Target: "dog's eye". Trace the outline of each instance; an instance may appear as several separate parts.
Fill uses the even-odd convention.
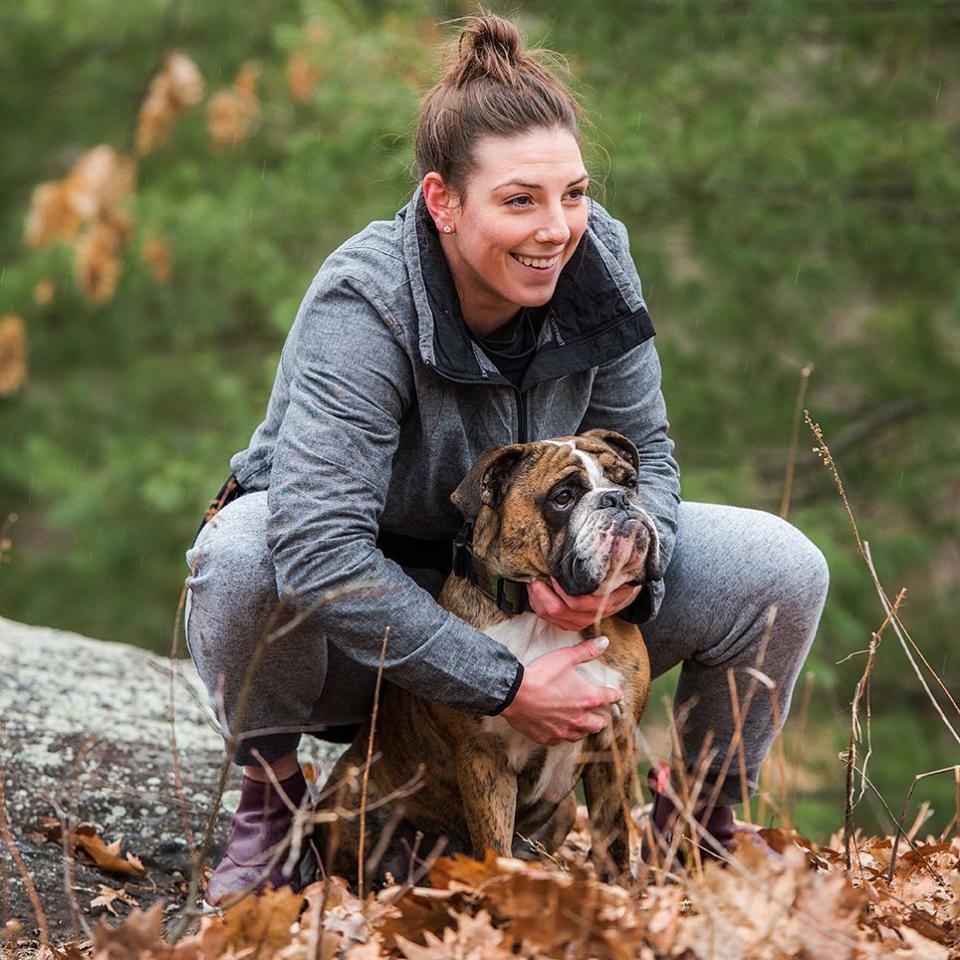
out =
[[[630,489],[636,490],[638,486],[638,478],[636,474],[632,475],[628,475],[622,480],[622,484]]]
[[[574,498],[573,494],[568,490],[562,490],[551,498],[551,502],[555,505],[562,508],[569,506],[573,502]]]

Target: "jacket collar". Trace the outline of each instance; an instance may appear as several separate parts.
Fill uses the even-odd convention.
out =
[[[589,224],[573,256],[561,272],[543,324],[537,349],[520,387],[524,391],[544,380],[554,379],[597,366],[624,353],[655,334],[637,283],[629,278],[598,231],[601,221],[612,222],[601,206],[590,200]],[[447,262],[419,186],[407,206],[397,214],[403,221],[403,250],[418,318],[420,354],[425,364],[449,379],[461,382],[508,384],[491,361],[469,336]]]

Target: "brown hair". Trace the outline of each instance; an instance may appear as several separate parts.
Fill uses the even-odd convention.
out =
[[[455,22],[466,23],[456,43],[451,43],[445,59],[443,76],[422,98],[414,149],[419,179],[434,170],[464,199],[466,183],[473,166],[473,147],[478,139],[487,135],[514,137],[539,127],[567,129],[580,142],[579,123],[583,112],[567,86],[556,77],[549,66],[563,64],[562,58],[547,50],[525,50],[520,32],[514,24],[498,16],[485,12]]]

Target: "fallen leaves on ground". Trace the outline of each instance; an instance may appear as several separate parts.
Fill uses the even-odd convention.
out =
[[[894,849],[889,838],[856,838],[852,870],[838,848],[817,845],[788,830],[742,831],[739,849],[730,864],[707,863],[701,873],[648,876],[628,887],[600,883],[583,860],[581,838],[575,837],[555,863],[539,864],[488,855],[482,862],[460,857],[439,859],[430,870],[428,887],[393,886],[360,900],[341,877],[315,883],[298,895],[286,888],[249,897],[217,917],[203,917],[199,931],[170,946],[161,937],[162,906],[135,910],[125,922],[111,929],[101,918],[85,955],[96,960],[216,960],[241,957],[247,960],[371,960],[492,960],[582,957],[600,960],[693,960],[718,957],[751,960],[867,960],[890,957],[943,960],[960,957],[960,838],[916,844],[898,851],[890,884],[886,879]]]
[[[82,823],[68,833],[67,848],[74,854],[78,849],[84,852],[97,867],[108,872],[137,877],[145,876],[146,871],[140,859],[128,851],[124,857],[120,856],[121,839],[118,839],[107,845],[92,824]],[[59,820],[45,817],[42,823],[41,834],[46,841],[63,844],[62,826]]]

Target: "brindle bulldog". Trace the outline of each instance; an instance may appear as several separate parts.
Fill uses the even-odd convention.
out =
[[[443,836],[449,852],[527,857],[554,850],[564,841],[575,816],[574,787],[582,780],[591,823],[593,860],[604,877],[620,876],[629,870],[630,839],[628,813],[634,764],[634,731],[647,702],[650,678],[647,652],[638,628],[614,617],[578,634],[559,628],[524,608],[525,582],[553,577],[572,596],[611,591],[625,583],[660,580],[658,539],[654,525],[642,508],[637,492],[638,452],[628,439],[612,431],[592,430],[582,435],[496,448],[482,456],[450,498],[467,520],[451,573],[438,599],[441,605],[506,646],[525,664],[545,653],[603,634],[610,644],[599,658],[576,668],[596,684],[621,687],[624,696],[604,730],[575,743],[541,746],[512,728],[502,717],[472,717],[389,684],[384,689],[374,736],[376,760],[369,769],[366,857],[386,830],[393,833],[388,850],[372,868],[381,882],[388,870],[399,879],[406,878],[416,833],[422,856]],[[328,872],[356,877],[359,838],[358,819],[341,819],[319,839]],[[327,785],[358,781],[354,770],[365,765],[369,733],[368,722],[333,769]],[[422,767],[423,788],[401,800],[383,803],[416,777]],[[337,802],[346,801],[342,787]]]

